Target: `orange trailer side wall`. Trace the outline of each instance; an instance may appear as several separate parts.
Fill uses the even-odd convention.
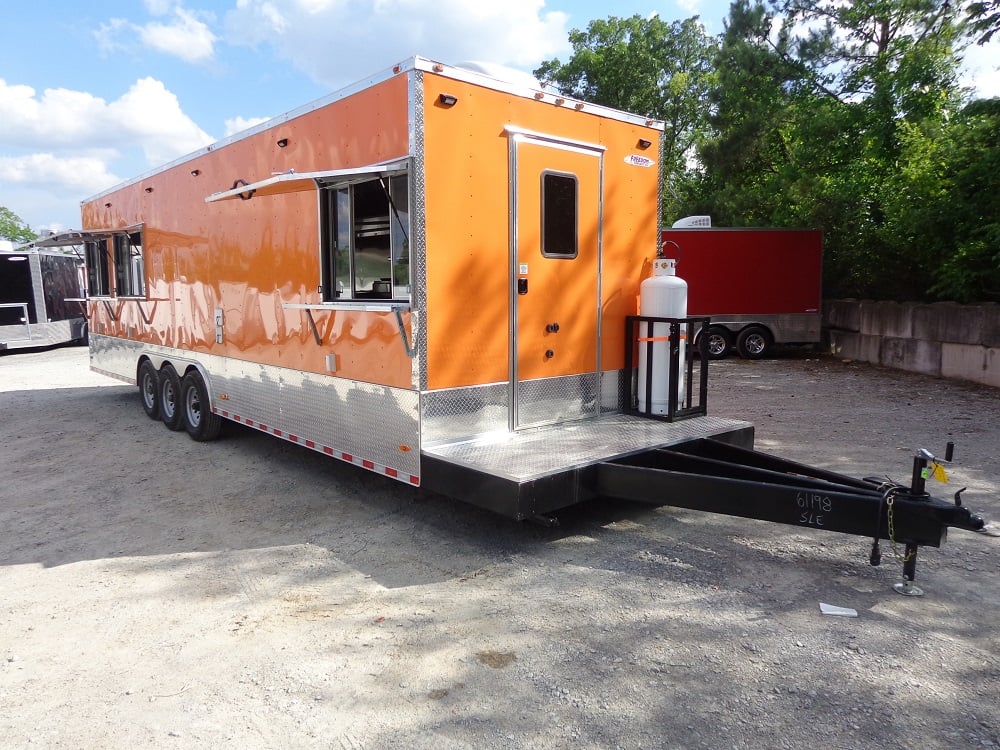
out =
[[[338,353],[338,376],[401,387],[412,387],[412,361],[405,354],[394,314],[346,311],[312,313],[324,345],[315,343],[305,311],[282,309],[283,303],[320,303],[318,199],[315,190],[273,196],[205,203],[205,196],[231,188],[238,178],[251,183],[292,169],[300,173],[362,166],[409,154],[408,75],[402,74],[248,137],[207,151],[175,166],[85,204],[82,209],[83,229],[123,228],[143,224],[148,302],[117,299],[90,302],[93,332],[325,374],[325,354]],[[215,344],[214,307],[224,308],[225,343]],[[278,139],[288,139],[285,148],[277,146]]]
[[[510,297],[510,181],[506,125],[607,147],[604,159],[603,198],[602,370],[624,367],[624,316],[636,313],[636,299],[645,261],[650,263],[658,247],[658,146],[661,134],[656,129],[605,118],[546,102],[541,102],[447,78],[424,75],[425,191],[427,254],[426,286],[427,386],[432,390],[506,381],[509,377]],[[655,162],[647,168],[625,162],[632,154],[647,156]],[[457,103],[446,108],[437,101],[441,92],[457,96]],[[641,138],[653,144],[643,151],[637,144]]]

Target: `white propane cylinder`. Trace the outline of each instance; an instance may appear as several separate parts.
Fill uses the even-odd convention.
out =
[[[676,259],[656,258],[653,267],[653,275],[643,281],[640,287],[640,297],[639,312],[640,316],[675,318],[687,318],[687,283],[676,275]],[[668,401],[671,385],[669,381],[669,340],[670,328],[668,323],[653,323],[652,376],[651,414],[664,415],[668,413]],[[640,412],[646,412],[646,378],[648,345],[640,339],[648,338],[647,323],[639,323],[639,358],[637,386]],[[685,371],[686,332],[682,327],[679,354],[678,381],[676,385],[679,405],[683,403]]]

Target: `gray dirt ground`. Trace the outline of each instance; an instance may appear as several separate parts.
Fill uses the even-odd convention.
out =
[[[922,551],[917,577],[927,596],[906,599],[889,588],[900,572],[886,544],[882,568],[867,566],[868,540],[680,510],[605,504],[565,512],[556,531],[514,523],[457,502],[410,488],[237,426],[216,443],[200,445],[145,418],[135,388],[89,373],[85,349],[66,348],[0,356],[0,744],[12,748],[624,748],[1000,748],[1000,539],[955,531],[943,548]],[[949,438],[958,444],[951,482],[936,495],[967,485],[966,504],[1000,520],[1000,395],[999,391],[794,352],[771,362],[713,362],[710,412],[755,422],[758,448],[859,476],[886,474],[907,481],[915,447],[941,451]],[[857,609],[856,620],[820,615],[820,601]]]

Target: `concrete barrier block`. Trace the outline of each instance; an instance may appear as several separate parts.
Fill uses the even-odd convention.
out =
[[[1000,348],[1000,305],[993,303],[989,303],[981,306],[983,313],[983,325],[981,335],[981,343],[987,347]]]
[[[975,345],[944,343],[942,347],[941,374],[946,377],[972,381],[1000,388],[1000,347],[986,347]]]
[[[935,305],[941,316],[941,340],[949,343],[968,344],[982,344],[982,337],[984,326],[984,307],[976,305],[970,306],[959,305],[952,303],[938,303]]]
[[[903,338],[912,338],[912,303],[880,302],[876,304],[879,321],[879,328],[877,332],[885,336]]]
[[[829,330],[830,353],[838,357],[877,364],[880,360],[881,337],[871,336],[853,332],[836,330]]]
[[[868,335],[881,335],[902,338],[909,338],[912,334],[912,329],[910,311],[912,304],[882,301],[865,301],[860,302],[859,319],[859,332]]]
[[[880,364],[893,368],[913,371],[936,376],[941,375],[941,346],[939,342],[932,342],[922,341],[910,338],[884,337],[882,341]]]
[[[856,332],[860,330],[860,302],[856,300],[829,300],[824,302],[823,311],[824,325],[829,328]]]
[[[912,336],[916,339],[934,341],[940,341],[942,337],[942,317],[939,313],[939,308],[935,305],[915,305],[912,310]]]

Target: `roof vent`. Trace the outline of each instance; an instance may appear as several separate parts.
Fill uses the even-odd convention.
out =
[[[709,228],[712,226],[711,221],[711,217],[706,215],[696,215],[682,218],[672,224],[672,228]]]

